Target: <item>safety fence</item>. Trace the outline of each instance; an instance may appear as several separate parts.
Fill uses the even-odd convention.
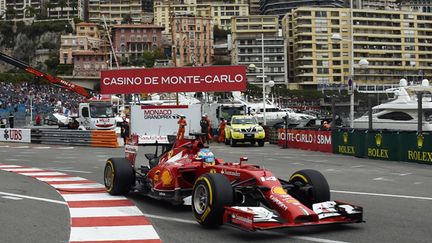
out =
[[[118,147],[117,138],[116,132],[112,130],[106,131],[92,131],[70,130],[44,129],[31,129],[31,143],[46,144],[72,145],[77,146],[107,147],[113,148]]]

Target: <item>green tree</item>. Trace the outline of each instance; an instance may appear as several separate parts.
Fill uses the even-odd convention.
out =
[[[35,16],[37,13],[36,9],[32,6],[28,5],[30,6],[27,6],[25,10],[26,16],[26,17],[30,17],[30,18]]]
[[[125,14],[123,17],[122,24],[132,24],[133,22],[132,18],[130,14]]]
[[[61,16],[63,19],[63,10],[67,5],[67,1],[65,0],[59,0],[58,3],[59,8],[60,6],[61,12]]]
[[[213,33],[214,31],[213,35],[214,33],[214,39],[217,40],[222,39],[226,39],[229,33],[230,35],[231,31],[230,30],[226,30],[218,27],[220,26],[216,25],[214,27]]]
[[[6,15],[6,19],[14,19],[16,16],[16,11],[12,6],[8,6],[5,13]]]

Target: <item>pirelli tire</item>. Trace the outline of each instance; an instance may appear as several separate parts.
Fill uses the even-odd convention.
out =
[[[194,185],[192,195],[192,208],[194,216],[198,223],[207,228],[215,228],[222,225],[225,208],[225,206],[229,206],[233,205],[234,195],[233,189],[228,179],[224,175],[211,173],[209,174],[204,174],[197,179]]]
[[[110,195],[126,195],[131,189],[135,182],[135,177],[134,170],[132,166],[129,161],[124,158],[111,158],[107,160],[104,171],[104,181],[105,187],[107,191]]]
[[[293,190],[290,194],[296,198],[303,204],[311,208],[313,204],[330,200],[330,190],[329,185],[327,181],[323,175],[319,171],[308,169],[295,172],[290,178],[289,183],[295,186]]]

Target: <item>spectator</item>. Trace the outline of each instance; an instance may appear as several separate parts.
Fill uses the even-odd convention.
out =
[[[9,116],[9,126],[10,128],[14,128],[14,116],[12,112],[11,112]]]

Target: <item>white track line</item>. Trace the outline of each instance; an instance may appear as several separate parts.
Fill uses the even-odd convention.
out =
[[[361,192],[347,191],[331,190],[331,192],[336,193],[346,194],[363,195],[375,196],[384,197],[404,198],[409,199],[413,199],[428,200],[432,200],[432,198],[430,197],[411,196],[407,195],[386,194],[377,193]]]
[[[59,204],[67,205],[67,203],[63,201],[53,200],[44,198],[28,196],[24,195],[9,193],[4,192],[0,192],[0,195],[4,195],[16,197],[28,199],[40,201],[49,202]]]

